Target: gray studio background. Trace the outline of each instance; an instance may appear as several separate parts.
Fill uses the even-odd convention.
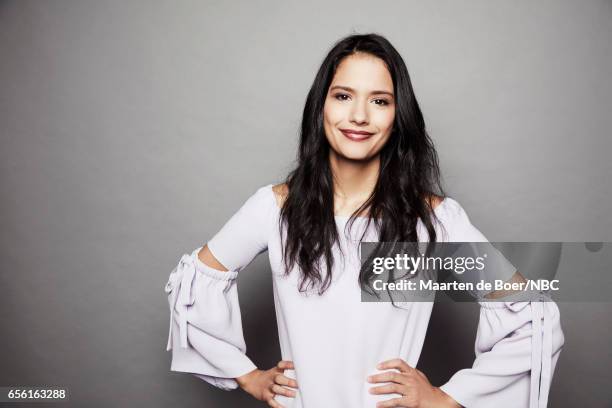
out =
[[[463,205],[473,222],[492,241],[612,241],[612,165],[610,160],[612,117],[612,1],[429,1],[379,2],[359,1],[311,2],[131,1],[4,1],[0,1],[0,193],[0,255],[2,259],[0,310],[0,385],[64,385],[70,388],[73,406],[264,407],[241,391],[223,392],[191,376],[169,372],[169,353],[165,352],[169,310],[163,287],[181,255],[206,242],[259,186],[280,181],[292,167],[303,105],[315,72],[332,43],[351,32],[378,32],[388,37],[405,59],[430,132],[438,148],[448,193]],[[549,406],[611,407],[612,359],[609,343],[611,303],[560,303],[566,343],[554,376]],[[437,386],[472,362],[478,305],[437,305],[419,366]],[[264,369],[277,362],[279,354],[267,256],[260,256],[241,274],[239,289],[249,355]]]

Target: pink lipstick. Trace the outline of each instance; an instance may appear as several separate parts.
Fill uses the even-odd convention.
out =
[[[351,140],[356,141],[363,141],[369,139],[374,133],[363,131],[358,131],[350,129],[340,129],[340,130],[345,136]]]

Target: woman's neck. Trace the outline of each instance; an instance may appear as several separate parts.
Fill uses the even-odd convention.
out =
[[[379,154],[367,161],[362,161],[352,160],[340,157],[332,150],[329,157],[334,183],[334,210],[337,215],[350,215],[366,201],[373,191],[377,182],[380,164]]]

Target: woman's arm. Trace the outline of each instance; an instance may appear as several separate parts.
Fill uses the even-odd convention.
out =
[[[463,405],[470,407],[511,406],[537,408],[546,407],[552,378],[564,341],[564,336],[561,328],[559,308],[546,294],[530,294],[529,301],[494,301],[486,300],[480,302],[481,310],[476,342],[476,358],[471,368],[458,371],[441,389]],[[504,293],[495,293],[487,298],[511,298],[514,294]],[[517,272],[510,281],[524,283],[525,279]]]
[[[280,361],[276,366],[266,370],[255,369],[243,375],[236,378],[236,381],[241,388],[254,397],[259,400],[268,402],[271,407],[281,407],[274,399],[274,395],[278,394],[290,397],[295,397],[295,391],[285,387],[297,388],[297,381],[284,375],[284,370],[294,369],[292,361]],[[222,272],[228,271],[214,256],[206,244],[198,253],[198,257],[201,262],[206,265]]]
[[[239,274],[257,255],[267,249],[268,237],[272,227],[274,204],[269,185],[257,190],[206,245],[193,251],[191,255],[185,254],[170,275],[166,288],[171,314],[170,330],[167,349],[172,351],[171,370],[190,373],[222,389],[234,389],[240,386],[257,398],[264,400],[270,399],[270,406],[279,406],[273,399],[272,388],[275,393],[291,396],[291,389],[275,387],[274,381],[286,382],[285,387],[294,385],[282,373],[289,361],[267,371],[259,370],[246,355],[246,347],[243,336],[236,281]]]
[[[198,259],[204,264],[214,269],[218,270],[222,272],[226,272],[229,270],[219,262],[210,251],[207,244],[198,252]]]
[[[395,360],[393,367],[401,373],[391,373],[394,379],[386,378],[387,372],[374,377],[375,382],[393,381],[390,387],[406,397],[397,401],[391,400],[380,406],[384,407],[405,406],[416,407],[437,406],[444,407],[459,404],[469,407],[524,407],[537,408],[546,407],[549,388],[554,370],[564,342],[558,307],[551,299],[540,293],[530,295],[529,301],[507,300],[512,294],[505,292],[492,292],[480,301],[481,310],[476,342],[476,358],[472,367],[458,372],[445,384],[438,389],[430,385],[424,375],[401,360]],[[487,238],[471,224],[466,213],[456,201],[447,199],[444,211],[440,213],[440,220],[443,224],[446,241],[467,243],[488,242]],[[522,275],[510,264],[501,259],[495,269],[488,272],[487,280],[499,279],[505,282],[524,282]],[[375,393],[389,393],[391,388],[387,388],[385,392]]]
[[[170,326],[167,350],[172,350],[171,370],[190,373],[222,389],[233,389],[238,386],[233,379],[256,368],[247,356],[243,337],[240,312],[235,281],[238,273],[234,271],[219,271],[201,262],[198,258],[199,248],[188,254],[184,254],[170,275],[165,289],[170,307]]]
[[[564,338],[560,323],[560,316],[558,307],[550,298],[541,293],[532,294],[527,298],[512,300],[512,294],[505,292],[494,292],[479,301],[481,308],[475,348],[476,358],[471,368],[458,371],[441,389],[462,405],[470,407],[545,407],[554,370],[564,342]],[[447,225],[449,242],[488,242],[485,236],[473,226],[463,208],[456,201],[451,201],[452,206],[444,216],[443,222]],[[497,279],[507,282],[524,282],[522,275],[510,264],[504,264],[503,257],[494,270],[489,270],[486,278],[490,281]]]

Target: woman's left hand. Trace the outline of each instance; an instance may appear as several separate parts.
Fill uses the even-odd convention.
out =
[[[393,359],[381,363],[376,367],[380,370],[391,369],[396,369],[400,371],[388,371],[368,377],[368,382],[373,383],[390,383],[385,385],[370,388],[370,393],[375,394],[389,394],[393,393],[402,395],[402,397],[388,400],[377,403],[376,408],[402,407],[415,408],[428,408],[447,407],[460,408],[460,405],[440,389],[431,385],[426,376],[420,371],[409,366],[406,362],[401,359]]]

